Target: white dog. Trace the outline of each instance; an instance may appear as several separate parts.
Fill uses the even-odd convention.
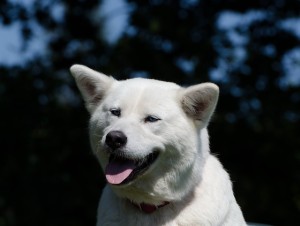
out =
[[[90,123],[90,139],[93,152],[97,157],[105,174],[108,184],[104,189],[99,206],[97,218],[97,226],[233,226],[241,226],[246,225],[242,214],[233,194],[230,178],[216,157],[210,154],[207,127],[217,103],[219,91],[217,86],[211,83],[205,83],[185,88],[172,83],[140,78],[129,79],[124,81],[119,81],[81,65],[73,65],[71,70],[91,116]]]

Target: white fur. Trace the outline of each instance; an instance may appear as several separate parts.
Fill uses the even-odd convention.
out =
[[[206,128],[217,103],[219,90],[215,84],[205,83],[185,88],[172,83],[140,78],[119,81],[80,65],[73,65],[71,70],[91,115],[90,124],[90,138],[93,151],[104,169],[108,162],[108,154],[105,150],[105,137],[110,131],[118,130],[126,134],[128,140],[124,151],[127,157],[141,159],[155,150],[160,150],[158,158],[147,171],[128,184],[124,185],[107,185],[104,190],[99,204],[97,220],[97,226],[180,226],[241,226],[246,225],[240,209],[234,197],[229,176],[217,159],[210,154],[208,135]],[[138,203],[144,203],[159,205],[166,201],[171,203],[150,214],[146,214],[134,206],[129,200]],[[121,117],[116,117],[109,112],[110,108],[121,108]],[[161,120],[151,123],[144,121],[148,115],[158,116]]]

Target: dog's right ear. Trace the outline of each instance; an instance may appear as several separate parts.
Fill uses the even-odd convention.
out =
[[[101,73],[95,71],[85,66],[81,65],[73,65],[70,69],[71,73],[75,79],[77,85],[80,91],[85,102],[86,107],[89,112],[91,113],[95,110],[96,106],[100,103],[107,91],[113,83],[116,80],[111,77],[105,75]]]

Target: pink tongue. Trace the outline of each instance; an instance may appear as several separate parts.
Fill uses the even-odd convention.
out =
[[[106,167],[105,172],[106,178],[109,184],[119,184],[123,182],[130,174],[136,167],[134,164],[134,162],[129,160],[124,160],[117,159],[110,161]]]

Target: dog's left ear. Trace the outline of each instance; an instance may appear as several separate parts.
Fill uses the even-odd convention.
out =
[[[98,105],[103,99],[108,90],[111,86],[115,80],[114,78],[93,70],[85,66],[81,65],[73,65],[70,69],[71,73],[75,79],[77,85],[80,91],[85,102],[86,107],[89,112],[93,113],[95,109]]]
[[[218,86],[212,83],[202,83],[202,84],[191,86],[183,90],[181,101],[182,107],[185,112],[187,115],[195,120],[202,122],[205,126],[207,126],[214,111],[217,103],[219,94],[219,90]]]

